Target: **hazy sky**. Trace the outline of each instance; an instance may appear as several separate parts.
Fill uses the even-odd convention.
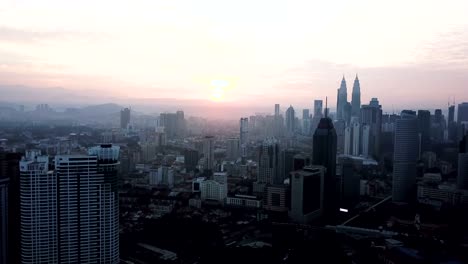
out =
[[[359,74],[364,104],[372,97],[378,97],[385,108],[422,107],[445,107],[449,96],[458,101],[468,101],[468,1],[395,0],[389,1],[363,0],[280,1],[270,0],[237,0],[233,1],[205,0],[180,1],[176,0],[97,1],[93,0],[68,1],[58,0],[0,0],[0,85],[24,85],[46,90],[50,87],[85,90],[96,96],[110,95],[114,97],[211,99],[215,101],[264,105],[276,102],[301,106],[312,105],[312,100],[329,96],[329,102],[334,108],[336,93],[343,73],[347,78],[350,95],[355,72]]]

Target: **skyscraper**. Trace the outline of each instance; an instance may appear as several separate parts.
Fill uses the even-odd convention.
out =
[[[280,151],[278,142],[274,139],[268,138],[270,139],[266,139],[258,149],[258,154],[257,177],[257,182],[261,184],[282,184],[283,180],[280,175]]]
[[[49,170],[49,157],[43,156],[36,152],[28,152],[20,163],[21,221],[21,259],[23,263],[119,263],[119,220],[117,182],[117,172],[119,152],[119,148],[107,144],[89,149],[89,155],[59,155],[55,157],[55,171]]]
[[[279,104],[275,104],[275,117],[280,115],[280,105]]]
[[[333,222],[336,212],[336,203],[335,199],[336,195],[335,189],[336,166],[337,136],[331,119],[327,117],[321,119],[313,137],[313,165],[320,165],[326,167],[326,172],[324,178],[324,215],[327,222]]]
[[[323,101],[321,100],[314,100],[314,117],[322,118],[323,116]]]
[[[303,109],[302,122],[302,130],[303,134],[309,134],[310,130],[310,128],[311,122],[309,109]]]
[[[356,77],[354,81],[352,93],[352,100],[351,104],[352,104],[351,116],[355,116],[360,117],[361,101],[360,85],[359,80],[357,75],[356,73]]]
[[[460,189],[468,190],[468,135],[465,135],[459,144],[458,164],[458,168],[457,187]]]
[[[394,161],[393,176],[393,201],[400,202],[409,202],[413,199],[413,195],[415,190],[416,168],[416,164],[418,156],[418,124],[415,111],[405,110],[401,114],[401,119],[396,120],[395,127]]]
[[[430,137],[431,131],[431,116],[430,111],[426,110],[418,110],[418,124],[419,142],[418,140],[419,145],[420,153],[417,154],[421,155],[423,152],[431,150],[431,135]]]
[[[19,262],[17,254],[19,243],[18,238],[19,240],[19,201],[18,203],[19,196],[17,188],[17,184],[19,173],[19,163],[21,155],[17,153],[10,153],[0,152],[0,264],[15,263]]]
[[[345,119],[344,114],[345,108],[347,103],[347,89],[346,82],[344,76],[343,76],[340,87],[337,91],[337,102],[336,119],[338,120]]]
[[[448,140],[452,142],[456,142],[457,140],[457,125],[455,121],[455,105],[450,105],[448,109]]]
[[[241,118],[240,121],[240,150],[243,164],[245,162],[247,155],[248,134],[249,128],[249,123],[248,118]]]
[[[120,126],[122,129],[126,129],[128,126],[130,122],[130,109],[128,108],[124,108],[120,113]]]
[[[382,111],[381,106],[377,98],[372,98],[368,105],[362,105],[361,110],[361,121],[360,119],[362,125],[369,125],[369,145],[368,147],[369,151],[369,155],[374,157],[374,158],[378,159],[380,155],[380,151],[382,128]]]
[[[457,121],[459,125],[463,123],[464,122],[468,122],[468,102],[465,102],[458,104]]]
[[[229,138],[227,141],[227,149],[226,153],[227,159],[233,161],[238,159],[240,155],[240,143],[239,138]]]
[[[193,171],[195,170],[199,160],[199,153],[197,150],[193,149],[185,149],[184,152],[184,161],[187,172]]]
[[[214,166],[214,137],[212,136],[205,136],[203,140],[203,153],[205,161],[204,168],[204,170],[213,170]]]
[[[21,230],[21,263],[60,263],[59,256],[59,239],[73,241],[77,245],[77,236],[64,236],[58,237],[60,228],[68,228],[67,224],[58,225],[58,209],[58,189],[63,186],[57,186],[57,178],[55,173],[49,169],[49,156],[41,156],[40,152],[28,151],[20,163],[20,207],[21,220],[20,224]],[[78,252],[71,249],[76,258],[72,260],[78,262]],[[77,209],[78,199],[69,207]],[[63,248],[64,251],[68,248]]]
[[[295,129],[295,111],[293,107],[291,106],[287,109],[286,114],[286,128],[289,135],[291,135],[294,133]]]

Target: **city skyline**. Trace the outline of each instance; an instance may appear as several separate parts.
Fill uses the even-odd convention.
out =
[[[417,104],[422,108],[441,108],[454,98],[457,103],[468,100],[463,92],[468,84],[468,78],[464,73],[468,67],[467,61],[461,55],[468,37],[464,30],[468,25],[468,20],[462,11],[468,8],[462,0],[440,3],[433,1],[394,2],[382,5],[368,1],[298,2],[291,4],[282,1],[268,4],[269,8],[264,10],[262,1],[253,5],[245,2],[222,4],[208,0],[195,3],[141,1],[138,6],[126,1],[98,4],[88,1],[67,5],[53,0],[39,3],[28,1],[6,1],[0,5],[0,32],[3,40],[0,46],[0,88],[2,92],[16,89],[16,85],[29,87],[40,96],[21,96],[25,100],[44,100],[57,86],[65,90],[64,103],[68,100],[85,104],[92,98],[96,102],[120,102],[124,99],[173,98],[180,100],[201,100],[212,109],[245,106],[254,103],[264,107],[274,104],[280,96],[283,105],[310,106],[313,99],[323,99],[328,95],[330,105],[336,105],[334,94],[339,85],[340,74],[344,72],[349,88],[355,73],[359,74],[362,90],[362,103],[392,88],[392,93],[379,98],[384,110],[402,110]],[[435,97],[442,88],[445,95]]]

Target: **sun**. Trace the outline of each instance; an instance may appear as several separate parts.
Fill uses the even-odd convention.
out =
[[[223,100],[224,99],[226,90],[229,86],[229,82],[225,80],[219,79],[215,79],[217,80],[212,80],[210,84],[211,86],[211,100],[218,102]]]

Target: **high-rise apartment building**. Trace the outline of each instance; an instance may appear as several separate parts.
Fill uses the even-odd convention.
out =
[[[107,144],[96,147],[90,148],[87,155],[59,155],[55,157],[55,172],[49,169],[49,157],[43,156],[36,152],[28,152],[20,163],[21,221],[21,263],[119,263],[119,209],[118,205],[117,176],[119,152],[119,147]]]
[[[401,114],[401,118],[395,121],[395,127],[394,159],[393,180],[393,193],[392,195],[393,201],[400,202],[409,202],[413,200],[413,193],[415,196],[416,165],[418,154],[418,124],[416,114],[414,111],[404,110]]]
[[[226,158],[231,161],[234,161],[238,159],[240,155],[240,142],[239,138],[229,138],[227,141],[227,145]]]

